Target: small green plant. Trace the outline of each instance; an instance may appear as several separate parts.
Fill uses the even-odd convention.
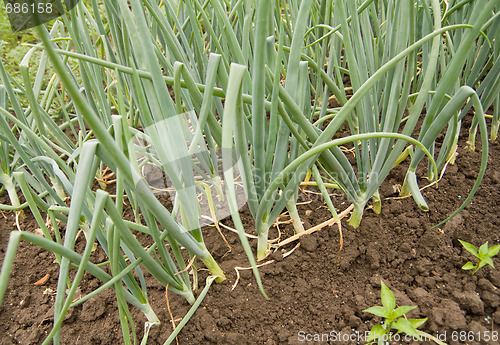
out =
[[[430,339],[441,345],[445,344],[434,337],[424,332],[417,329],[426,322],[427,318],[419,319],[408,319],[403,316],[418,306],[401,306],[396,308],[396,303],[394,295],[390,289],[381,280],[381,296],[382,306],[374,306],[362,311],[384,318],[382,324],[377,324],[373,326],[367,339],[368,344],[375,344],[382,345],[389,344],[390,339],[392,339],[394,335],[391,330],[396,330],[396,333],[404,333],[416,339],[422,339],[420,338]]]
[[[477,263],[475,264],[469,261],[464,265],[462,267],[463,270],[472,270],[472,275],[474,275],[479,269],[488,264],[494,268],[494,264],[491,258],[499,253],[500,249],[500,245],[496,245],[488,248],[488,242],[486,242],[478,248],[477,250],[475,246],[465,241],[459,240],[466,250],[468,251],[478,259]]]

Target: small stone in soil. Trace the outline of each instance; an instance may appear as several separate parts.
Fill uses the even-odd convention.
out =
[[[32,296],[28,295],[26,297],[19,302],[19,306],[22,308],[24,308],[28,307],[30,303],[31,297]]]

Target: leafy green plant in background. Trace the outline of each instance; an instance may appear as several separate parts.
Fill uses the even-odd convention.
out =
[[[426,322],[427,318],[421,319],[409,319],[404,315],[418,307],[416,306],[400,306],[396,308],[396,301],[394,295],[390,289],[381,280],[381,296],[382,306],[374,306],[362,311],[384,318],[382,324],[377,324],[373,326],[370,332],[370,336],[366,340],[372,344],[384,345],[389,344],[389,340],[392,334],[391,330],[395,330],[399,333],[403,333],[416,338],[422,339],[421,335],[433,340],[440,345],[445,344],[432,336],[417,329]]]
[[[489,265],[494,268],[495,267],[492,258],[500,252],[500,245],[496,245],[488,248],[488,242],[486,242],[477,249],[474,245],[464,241],[460,240],[459,241],[465,249],[477,258],[476,265],[472,262],[468,262],[464,265],[462,267],[463,270],[472,270],[472,276],[481,268],[488,264]]]
[[[31,29],[20,32],[12,33],[8,17],[5,11],[4,6],[0,6],[0,56],[2,56],[2,62],[8,72],[16,81],[21,82],[22,78],[20,72],[19,63],[30,49],[30,45],[35,44],[39,40],[35,29]],[[31,78],[34,79],[41,58],[42,52],[38,51],[36,53],[36,58],[32,60]],[[45,76],[44,82],[47,83],[50,73]]]

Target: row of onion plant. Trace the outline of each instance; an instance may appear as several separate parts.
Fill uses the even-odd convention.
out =
[[[115,288],[125,342],[130,343],[129,330],[135,333],[128,310],[127,303],[140,308],[148,319],[147,328],[160,322],[147,301],[147,291],[140,263],[163,285],[186,298],[189,303],[195,303],[196,282],[191,285],[181,247],[204,262],[217,282],[224,281],[224,275],[204,245],[201,234],[194,191],[195,181],[182,159],[175,165],[173,160],[185,153],[178,144],[186,140],[184,128],[170,126],[178,119],[168,122],[170,135],[165,137],[166,124],[159,121],[148,128],[147,134],[136,132],[137,136],[149,143],[146,148],[136,145],[128,123],[128,113],[134,109],[126,105],[119,80],[114,82],[100,65],[78,66],[78,76],[66,65],[68,57],[61,60],[55,53],[51,41],[56,35],[66,42],[67,28],[72,26],[56,22],[49,34],[43,26],[38,29],[46,48],[45,53],[57,73],[43,91],[39,81],[45,70],[39,70],[33,87],[28,72],[22,75],[27,77],[17,91],[11,86],[13,80],[3,71],[2,86],[2,128],[5,134],[3,145],[9,176],[21,190],[27,202],[21,206],[18,201],[16,186],[7,185],[13,206],[3,205],[5,209],[18,210],[29,205],[43,232],[45,239],[26,231],[12,233],[0,278],[0,302],[3,298],[18,244],[21,239],[35,243],[53,252],[60,265],[54,315],[54,328],[45,341],[59,343],[60,326],[69,307],[81,303],[108,287]],[[159,159],[161,167],[166,167],[177,191],[176,200],[182,220],[178,222],[158,200],[142,175],[135,151],[146,157],[154,156],[151,160]],[[102,166],[107,166],[116,173],[116,202],[112,201],[106,192],[92,192],[93,181],[101,175]],[[86,269],[105,284],[98,289],[72,305],[73,295]],[[108,257],[112,275],[108,275],[102,269],[88,261],[95,238]],[[47,97],[61,100],[69,98],[58,110],[66,119],[61,127],[57,125],[58,119],[44,103]],[[148,106],[158,106],[158,99],[143,100],[140,96],[152,95],[146,84],[143,89],[135,85],[139,100],[150,103],[140,103],[142,117],[146,119]],[[146,223],[124,221],[121,216],[125,197],[133,204],[138,220],[140,215]],[[148,234],[155,242],[147,251],[132,234],[131,229]],[[82,95],[78,81],[90,84],[97,96],[98,105]],[[75,252],[75,242],[81,228],[87,237],[87,245],[83,256]],[[74,282],[68,283],[69,271],[76,264],[79,269]],[[50,215],[54,231],[49,230],[41,213]],[[67,223],[63,234],[58,230],[59,219]],[[87,13],[74,19],[80,24],[85,23]],[[60,92],[51,87],[62,82],[65,91]],[[63,133],[63,129],[70,129],[75,138],[71,139]],[[65,205],[66,194],[71,199],[71,207]],[[126,116],[111,116],[112,109]],[[21,98],[28,100],[29,106],[23,108]],[[30,53],[21,64],[28,66]],[[202,152],[195,152],[203,159],[208,159]],[[114,86],[119,91],[106,93]],[[15,123],[14,129],[10,129],[8,122]],[[46,177],[54,184],[49,186]],[[69,297],[65,292],[70,287]],[[78,10],[85,10],[82,4]],[[131,274],[136,273],[138,280]],[[147,331],[143,341],[147,340]],[[69,45],[63,44],[65,50]]]

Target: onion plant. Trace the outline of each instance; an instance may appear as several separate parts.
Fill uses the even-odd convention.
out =
[[[429,16],[415,16],[418,6],[402,6],[399,2],[378,3],[378,10],[373,2],[360,14],[351,2],[346,5],[336,1],[336,15],[343,28],[351,28],[342,32],[342,39],[338,44],[344,48],[344,59],[337,62],[336,67],[346,62],[354,94],[341,109],[316,141],[315,145],[325,142],[337,131],[343,121],[347,120],[352,133],[365,133],[383,131],[395,132],[401,129],[403,134],[411,135],[419,118],[434,78],[439,49],[439,35],[433,39],[429,57],[421,67],[417,69],[417,50],[433,35],[441,30],[441,11],[437,1],[431,1],[432,11],[425,6],[421,11],[427,11]],[[365,141],[355,146],[357,161],[357,176],[340,152],[333,162],[325,162],[325,168],[335,174],[335,178],[354,205],[354,211],[349,224],[358,226],[365,206],[369,199],[375,195],[378,188],[394,165],[402,152],[405,144],[387,139]],[[432,131],[422,143],[429,149],[449,120],[449,113],[441,113],[441,118],[427,116],[419,138],[422,142],[432,118]],[[482,26],[494,8],[494,3],[490,6],[482,8],[479,16],[469,17],[473,24],[468,33],[468,41],[463,42],[462,49],[467,49],[468,45],[476,39]],[[417,187],[412,178],[416,166],[421,158],[421,150],[413,159],[407,180],[418,204],[425,209]],[[440,79],[439,84],[443,93],[438,93],[429,100],[430,104],[442,104],[445,88],[452,92],[446,79]],[[409,88],[418,86],[418,78],[423,78],[419,90],[415,88],[413,94],[418,93],[415,103],[408,107]],[[432,25],[428,35],[423,36],[415,29],[423,24]],[[451,77],[457,72],[449,67],[461,65],[457,54],[454,58],[456,63],[447,67],[446,74]],[[431,12],[434,17],[433,23],[417,23],[414,18],[431,18]],[[450,104],[447,110],[459,111],[462,104],[458,101]],[[481,108],[476,110],[480,122],[484,123]],[[406,119],[403,115],[407,109],[409,114]],[[339,69],[337,80],[342,76]],[[482,152],[487,154],[487,148]],[[373,209],[378,212],[378,206]],[[350,16],[351,22],[346,21]]]
[[[89,141],[78,132],[78,148],[66,135],[61,142],[73,145],[65,151],[53,135],[62,132],[40,103],[40,93],[34,93],[27,73],[23,93],[27,96],[30,106],[28,110],[23,110],[12,87],[6,83],[2,90],[10,91],[10,103],[16,114],[11,114],[3,91],[1,124],[7,140],[21,157],[21,161],[28,169],[13,173],[46,237],[42,241],[28,233],[13,233],[1,274],[0,301],[7,288],[7,280],[20,238],[28,240],[54,252],[60,265],[59,281],[56,299],[54,328],[45,342],[49,343],[54,336],[54,343],[59,343],[59,328],[72,298],[66,296],[70,263],[81,264],[79,273],[83,271],[88,260],[88,250],[82,259],[74,250],[78,229],[82,228],[89,242],[87,248],[92,248],[94,236],[109,258],[113,278],[89,263],[86,269],[106,284],[85,299],[108,287],[115,287],[124,337],[127,343],[130,317],[126,302],[138,307],[144,312],[151,326],[159,322],[147,301],[146,286],[139,262],[161,283],[184,297],[191,303],[195,301],[181,247],[185,247],[191,255],[202,260],[219,283],[226,278],[205,247],[202,239],[196,206],[197,196],[188,186],[195,186],[193,177],[189,180],[188,169],[172,170],[172,157],[185,152],[165,152],[164,125],[153,124],[148,134],[155,152],[160,158],[176,188],[187,193],[180,193],[181,210],[186,216],[186,227],[176,222],[167,210],[156,198],[139,171],[129,127],[123,88],[119,81],[103,89],[102,85],[109,82],[104,73],[95,73],[104,70],[99,64],[79,69],[77,76],[66,67],[67,57],[62,60],[55,53],[48,32],[42,27],[38,28],[46,49],[45,53],[50,59],[67,92],[63,97],[70,96],[76,113],[65,116],[71,117],[66,125],[72,126],[75,120],[84,131],[88,125],[99,142]],[[91,189],[96,171],[103,163],[115,171],[117,178],[117,204],[104,194],[93,195]],[[156,111],[160,100],[167,113],[176,109],[172,101],[165,103],[164,94],[151,98],[151,85],[145,85],[143,89],[134,84],[143,122],[151,120],[151,109]],[[125,222],[122,218],[123,189],[146,223],[147,227],[138,223]],[[6,119],[14,123],[29,143],[33,142],[32,151],[42,154],[34,155],[17,141],[10,129]],[[147,252],[132,234],[130,228],[149,234],[155,242]],[[91,85],[97,97],[83,98],[80,92],[79,80]],[[38,209],[50,214],[55,231],[55,242]],[[63,242],[57,224],[57,217],[68,220]],[[43,172],[52,173],[55,178],[49,179],[60,184],[60,188],[52,188],[45,180]],[[45,189],[55,199],[43,201],[38,189]],[[51,29],[58,34],[65,34],[65,30],[59,21]],[[125,117],[111,116],[112,102],[116,102],[117,111],[123,113]],[[71,199],[71,208],[67,208],[63,199],[67,194]],[[71,285],[73,293],[81,278],[80,274]],[[114,86],[119,90],[114,94],[105,92]],[[181,130],[178,134],[177,141],[185,139]],[[132,268],[137,273],[139,284],[132,275]],[[131,84],[139,81],[131,75]],[[41,165],[48,167],[41,171],[36,162]],[[163,89],[168,98],[168,89],[163,84]],[[210,98],[206,96],[204,104],[209,104]],[[44,95],[50,95],[50,90],[46,89]],[[73,162],[73,170],[66,164]],[[123,289],[122,280],[129,289]],[[132,263],[128,267],[125,257]],[[65,103],[61,112],[67,111]],[[78,10],[85,11],[81,4]],[[83,16],[79,23],[86,22]],[[169,243],[170,251],[164,246]],[[27,117],[25,111],[32,111]],[[42,183],[41,187],[32,181]]]
[[[425,147],[432,151],[438,134],[450,123],[448,136],[455,137],[459,127],[450,117],[460,111],[465,100],[470,96],[476,112],[474,122],[481,125],[483,152],[480,174],[463,208],[473,195],[484,174],[487,152],[483,111],[478,97],[470,87],[464,87],[447,103],[445,88],[453,95],[452,80],[459,84],[457,69],[466,61],[464,55],[456,53],[441,79],[435,79],[441,44],[440,34],[454,30],[462,30],[467,33],[459,48],[459,53],[475,41],[484,27],[488,27],[493,22],[486,20],[494,13],[495,3],[476,7],[477,15],[467,17],[470,22],[460,23],[442,27],[442,12],[438,1],[424,2],[422,6],[404,6],[396,1],[374,3],[367,1],[356,7],[356,2],[335,2],[333,7],[317,7],[325,11],[320,15],[328,23],[339,23],[338,27],[326,26],[331,31],[317,39],[313,34],[316,28],[313,15],[309,16],[311,2],[302,2],[299,6],[290,5],[290,12],[298,22],[291,28],[275,25],[275,37],[279,38],[275,53],[268,47],[266,67],[253,69],[252,114],[248,114],[254,135],[246,134],[245,119],[229,122],[227,115],[242,112],[247,115],[248,109],[232,97],[234,103],[227,100],[223,121],[223,129],[228,120],[226,145],[230,145],[231,127],[234,126],[235,143],[240,152],[246,152],[247,141],[255,148],[248,156],[245,178],[250,209],[256,209],[250,203],[252,199],[258,200],[258,211],[255,215],[259,239],[258,258],[264,257],[267,247],[267,229],[287,205],[293,218],[294,193],[309,169],[315,164],[335,181],[354,205],[354,211],[349,223],[355,227],[359,225],[366,203],[374,196],[374,211],[380,212],[380,201],[377,190],[393,167],[400,159],[408,139],[395,141],[393,136],[378,134],[402,132],[406,136],[412,135],[424,106],[440,115],[427,115],[419,139]],[[367,140],[359,140],[355,146],[357,166],[353,168],[343,152],[335,145],[320,156],[305,162],[282,181],[280,196],[266,195],[267,199],[259,196],[258,191],[273,183],[273,172],[282,170],[301,150],[307,150],[328,143],[346,120],[352,135],[365,134]],[[310,122],[315,108],[304,108],[302,97],[308,98],[308,87],[315,85],[313,77],[319,79],[325,90],[324,103],[331,93],[342,107],[329,115],[327,107],[321,107],[319,124],[331,119],[330,123],[322,130]],[[262,101],[262,90],[268,91],[271,109],[269,125],[264,132],[269,136],[268,146],[271,165],[271,179],[262,179],[267,171],[258,168],[264,145],[262,139],[262,107],[253,103]],[[410,190],[420,207],[427,209],[414,178],[415,168],[425,152],[418,148],[413,158],[403,191]],[[318,44],[327,45],[319,51],[329,51],[328,73],[324,73],[308,54]],[[235,89],[246,90],[246,76],[241,67],[235,67],[230,92],[234,95]],[[302,53],[304,45],[300,27],[306,23],[310,25],[308,52]],[[439,158],[439,169],[446,163],[441,157],[449,157],[452,145],[442,148]],[[349,99],[343,81],[345,73],[349,76],[353,94]],[[288,64],[284,64],[272,56],[280,56],[284,51],[290,54]],[[277,137],[273,131],[273,121],[279,116],[281,120]],[[308,64],[309,72],[300,69],[301,61],[293,60],[294,56]],[[286,39],[280,30],[287,32],[291,47],[283,46]],[[418,56],[424,52],[430,53],[419,66]],[[261,74],[264,68],[268,71],[264,89]],[[278,83],[284,70],[285,76],[284,88]],[[259,33],[259,24],[268,22],[260,17],[255,26]],[[280,11],[275,19],[278,23],[284,20]],[[430,176],[438,177],[434,167]],[[289,33],[298,30],[298,38]],[[433,83],[438,85],[436,91],[431,90]],[[287,87],[289,77],[293,86]],[[331,208],[332,216],[336,215],[335,209]],[[425,31],[416,30],[423,26]],[[256,55],[259,45],[255,44]]]
[[[1,161],[2,169],[0,176],[3,186],[7,191],[12,205],[1,205],[2,209],[18,210],[27,206],[27,204],[20,204],[17,194],[19,187],[13,178],[13,172],[30,170],[33,175],[29,181],[35,187],[39,194],[48,195],[51,201],[63,206],[65,195],[63,185],[67,179],[63,178],[64,174],[71,176],[72,170],[67,165],[63,157],[74,151],[75,145],[69,140],[60,127],[56,124],[47,111],[53,103],[44,96],[45,109],[34,99],[41,96],[41,78],[37,78],[34,86],[27,82],[20,86],[8,73],[0,62],[1,98],[0,110],[2,114],[0,120],[2,147]],[[20,65],[22,76],[27,77],[30,51]],[[44,75],[47,62],[41,61],[37,76]],[[20,102],[20,95],[25,95],[29,106],[27,107]]]
[[[100,36],[88,35],[86,30],[74,30],[68,25],[69,35],[82,44],[76,48],[77,53],[72,53],[65,49],[57,49],[58,53],[79,58],[80,70],[86,77],[82,79],[88,94],[87,101],[98,113],[101,123],[86,121],[99,139],[98,129],[110,122],[111,104],[99,104],[105,94],[131,127],[141,126],[144,130],[143,135],[153,156],[148,158],[149,163],[157,163],[164,171],[180,197],[179,214],[184,214],[183,229],[188,229],[197,241],[202,241],[197,218],[193,213],[196,209],[193,186],[200,182],[194,180],[189,160],[194,153],[205,165],[205,170],[220,197],[221,188],[219,180],[221,173],[218,167],[216,149],[221,148],[222,128],[215,115],[215,110],[222,114],[222,98],[212,98],[212,92],[201,92],[212,89],[218,83],[227,88],[227,72],[224,65],[224,56],[214,53],[206,60],[206,53],[201,54],[191,53],[198,46],[190,47],[180,32],[178,38],[173,37],[171,19],[178,27],[182,27],[175,15],[179,11],[169,9],[170,4],[165,4],[165,12],[145,1],[146,9],[139,6],[130,10],[125,2],[118,3],[105,1],[104,5],[108,15],[106,19],[110,29],[108,33],[101,24],[103,20],[98,12],[94,11],[95,21],[89,20],[94,25],[89,32],[99,32]],[[192,136],[190,146],[173,147],[188,138],[180,136],[181,126],[177,131],[171,127],[171,137],[164,136],[169,126],[180,120],[180,113],[193,114],[193,109],[199,116],[198,126]],[[83,4],[79,4],[71,14],[73,23],[80,23],[81,29],[86,26],[85,18],[93,18]],[[87,69],[92,69],[102,79],[102,83],[93,80]],[[174,77],[166,79],[174,89],[168,89],[162,74],[163,70]],[[150,36],[149,18],[153,26],[153,31],[160,36],[160,40]],[[195,63],[189,60],[192,55],[201,58]],[[164,39],[169,42],[168,50],[161,45]],[[254,259],[247,243],[246,247],[250,260]],[[123,29],[130,33],[127,39],[123,40]],[[170,96],[169,91],[173,91],[175,102]],[[122,132],[125,136],[129,129],[125,127]],[[244,232],[240,231],[241,238],[245,242]],[[197,149],[201,144],[205,147],[201,151]],[[172,61],[171,53],[175,55],[176,61]],[[194,69],[195,65],[207,67]],[[204,154],[208,147],[210,155]],[[114,155],[108,155],[116,159],[121,158]],[[124,149],[129,143],[122,143]],[[134,158],[129,156],[131,163]],[[127,152],[132,155],[132,149]],[[113,166],[119,165],[113,161]]]
[[[480,97],[485,111],[493,105],[493,113],[491,125],[491,140],[495,140],[498,134],[499,122],[498,109],[500,89],[500,85],[499,74],[500,70],[499,49],[498,44],[500,19],[498,12],[488,17],[481,29],[481,34],[475,42],[469,45],[469,49],[465,55],[465,59],[464,67],[460,73],[460,84],[469,86],[475,89]],[[475,16],[480,9],[477,2],[469,5],[464,2],[453,1],[448,3],[442,18],[442,23],[461,22],[466,22],[471,17]],[[462,40],[466,39],[466,31],[462,30],[457,30],[446,36],[446,44],[442,48],[444,52],[443,57],[440,61],[441,66],[447,65],[460,47]],[[469,104],[462,111],[459,118],[462,118],[470,108]]]
[[[220,275],[219,280],[223,278],[218,267],[204,247],[203,243],[195,239],[192,234],[184,229],[181,225],[176,223],[165,208],[154,196],[151,190],[133,165],[133,157],[127,157],[126,154],[132,155],[133,153],[128,151],[125,145],[129,142],[126,131],[122,131],[122,137],[113,138],[106,128],[105,124],[87,101],[80,93],[78,87],[70,77],[66,67],[56,54],[47,34],[42,27],[38,28],[48,54],[54,65],[54,69],[58,72],[69,93],[73,98],[76,109],[92,129],[95,136],[101,144],[102,156],[103,161],[120,175],[123,176],[123,182],[131,190],[134,197],[142,207],[147,207],[149,212],[153,215],[163,227],[167,228],[173,238],[206,262],[209,268],[214,269],[214,273]],[[173,103],[168,103],[168,92],[163,100],[166,110],[173,110]],[[154,85],[148,85],[149,89]],[[121,121],[116,122],[123,125]],[[114,130],[119,131],[115,126]],[[158,106],[158,102],[153,105]]]
[[[175,9],[170,2],[159,9],[148,1],[142,2],[146,7],[128,12],[117,4],[105,1],[107,20],[117,53],[108,52],[108,62],[97,63],[124,72],[123,81],[129,81],[138,75],[142,84],[155,85],[155,92],[143,92],[145,100],[139,95],[125,99],[129,114],[145,126],[152,123],[142,105],[162,92],[167,103],[170,98],[165,91],[165,83],[173,85],[175,93],[175,111],[193,109],[200,114],[204,105],[202,129],[210,142],[224,149],[236,148],[242,158],[243,182],[251,213],[255,218],[260,241],[258,257],[263,258],[267,245],[267,235],[269,227],[286,206],[293,218],[296,231],[302,231],[295,204],[297,187],[309,169],[321,180],[320,169],[335,182],[355,205],[350,222],[354,227],[359,224],[366,203],[373,197],[375,212],[381,210],[377,189],[405,150],[405,141],[383,138],[363,140],[355,145],[357,165],[352,166],[338,146],[324,152],[317,161],[312,160],[284,180],[278,201],[263,200],[264,191],[282,169],[293,161],[302,151],[327,142],[346,121],[352,134],[402,131],[406,135],[412,135],[424,106],[441,111],[445,100],[450,99],[452,77],[456,75],[456,84],[460,85],[458,69],[467,59],[463,54],[450,54],[441,41],[440,35],[446,33],[446,38],[459,31],[464,33],[454,49],[463,50],[496,22],[486,19],[494,13],[495,3],[490,3],[488,7],[475,6],[469,10],[473,15],[456,18],[447,14],[437,1],[424,2],[402,7],[398,2],[329,3],[306,2],[289,4],[284,11],[275,3],[252,4],[245,2],[230,4],[211,1],[204,6],[189,2],[181,4]],[[450,110],[457,111],[462,108],[461,100],[457,98],[436,123],[435,115],[427,116],[419,138],[423,140],[431,122],[433,133],[428,135],[425,144],[432,152],[437,134],[450,122],[444,145],[437,158],[438,168],[442,168],[453,152],[459,121],[449,118]],[[231,61],[248,67],[249,73],[238,72],[242,79],[242,112],[246,115],[239,128],[231,128],[235,122],[226,121],[225,113],[232,113],[237,99],[238,77],[228,84],[229,65]],[[139,30],[132,28],[130,36],[136,38],[129,44],[123,43],[123,29],[134,25],[137,16],[150,18],[152,32],[158,36],[146,50],[137,49]],[[402,192],[411,190],[419,205],[426,209],[412,175],[422,153],[418,149]],[[208,70],[207,51],[219,53],[221,63],[217,69],[217,78],[207,85],[203,72]],[[112,44],[100,16],[96,14],[95,30],[101,32],[102,56]],[[62,52],[88,62],[100,53],[90,44],[80,48],[86,55]],[[488,55],[475,65],[475,78],[495,76],[482,61],[493,61]],[[222,121],[218,122],[212,108],[203,100],[200,91],[212,90],[214,106]],[[127,69],[130,54],[137,55],[136,61],[149,61],[148,67],[139,65]],[[129,94],[135,94],[139,80],[123,83]],[[332,96],[342,108],[330,109],[327,104]],[[157,68],[159,62],[163,70],[174,77],[161,77]],[[349,75],[350,87],[343,85],[344,75]],[[450,63],[452,70],[438,71]],[[308,106],[309,94],[314,101],[313,107]],[[182,28],[175,37],[173,26]],[[248,143],[252,149],[248,155],[245,148]],[[203,27],[194,20],[203,18]],[[222,97],[226,98],[226,107],[222,108]],[[172,113],[172,105],[162,105]],[[236,132],[234,144],[229,138]],[[430,178],[437,178],[430,168]],[[484,46],[484,41],[477,41],[478,46]],[[493,90],[488,98],[498,95]],[[337,211],[330,206],[334,218]],[[345,92],[352,89],[352,98]],[[193,36],[192,45],[186,38]],[[441,105],[432,108],[432,102]],[[327,64],[326,72],[320,67]],[[331,121],[325,129],[320,127]],[[80,6],[81,15],[86,9]],[[279,82],[284,77],[284,86]]]

